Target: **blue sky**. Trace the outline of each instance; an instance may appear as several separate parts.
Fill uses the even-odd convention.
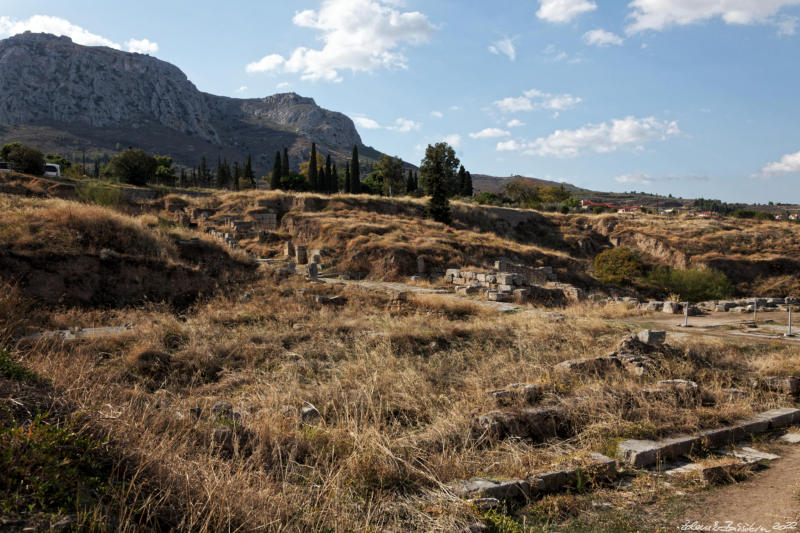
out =
[[[312,0],[244,2],[171,1],[105,2],[82,0],[0,1],[0,38],[27,29],[67,34],[83,44],[101,44],[148,53],[179,66],[202,91],[229,96],[256,97],[292,90],[354,118],[365,143],[418,164],[428,143],[449,140],[470,172],[506,176],[513,173],[562,181],[597,190],[640,191],[719,198],[728,201],[800,203],[800,26],[800,0],[543,0],[486,2],[482,0]]]

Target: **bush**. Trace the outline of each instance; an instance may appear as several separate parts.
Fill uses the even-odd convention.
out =
[[[144,186],[155,177],[158,164],[156,159],[142,150],[136,149],[127,149],[113,158],[108,165],[109,171],[123,182],[135,185]]]
[[[666,267],[658,267],[649,272],[645,280],[647,284],[666,293],[674,293],[679,295],[682,300],[694,302],[729,298],[733,293],[733,285],[724,273],[710,268],[703,268],[683,270]]]
[[[643,264],[640,258],[635,252],[627,248],[612,248],[597,255],[594,260],[594,272],[596,277],[601,281],[607,283],[631,283],[634,279],[639,278],[642,274]]]
[[[484,205],[493,205],[498,206],[502,204],[501,198],[495,194],[490,192],[482,192],[474,196],[474,201],[479,204]]]
[[[77,187],[76,191],[79,197],[85,202],[110,207],[118,207],[122,202],[123,197],[122,192],[118,187],[108,186],[89,183]]]
[[[44,172],[45,159],[41,151],[35,148],[26,146],[18,142],[14,142],[3,146],[0,150],[0,160],[6,161],[10,163],[12,168],[19,172],[41,176]]]

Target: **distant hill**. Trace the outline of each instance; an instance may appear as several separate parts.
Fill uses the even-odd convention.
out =
[[[288,146],[292,168],[307,158],[313,140],[322,154],[330,153],[337,162],[350,157],[353,145],[358,145],[361,158],[368,162],[379,158],[380,152],[363,144],[352,120],[346,115],[318,107],[314,100],[293,93],[279,94],[257,99],[239,99],[217,96],[199,91],[177,67],[153,57],[106,48],[76,45],[67,37],[26,33],[0,41],[0,143],[18,141],[69,156],[86,151],[92,157],[134,146],[151,152],[171,155],[180,164],[196,167],[204,154],[213,165],[218,157],[242,161],[251,153],[256,172],[263,175],[271,170],[275,152]]]
[[[477,192],[490,192],[496,194],[502,193],[507,185],[518,180],[522,180],[537,186],[543,187],[550,186],[563,187],[575,197],[579,199],[624,206],[641,206],[653,208],[688,207],[693,203],[693,199],[675,198],[643,193],[621,193],[596,191],[580,188],[572,184],[517,175],[508,177],[497,177],[481,174],[473,174],[473,189]]]

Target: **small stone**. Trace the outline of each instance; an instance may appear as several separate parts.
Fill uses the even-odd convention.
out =
[[[223,418],[233,419],[233,409],[231,404],[227,402],[216,402],[212,407],[212,412],[218,419]]]
[[[786,433],[780,437],[780,440],[790,444],[796,444],[800,443],[800,433]]]
[[[311,423],[322,417],[320,413],[315,406],[305,401],[304,406],[300,411],[301,419],[304,423]]]

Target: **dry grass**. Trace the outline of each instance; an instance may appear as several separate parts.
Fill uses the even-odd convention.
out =
[[[518,476],[549,469],[553,464],[591,450],[609,452],[619,439],[659,437],[730,421],[748,414],[757,406],[780,404],[778,397],[762,392],[728,403],[721,389],[744,384],[772,352],[749,351],[718,341],[681,346],[687,355],[661,361],[656,376],[636,379],[625,374],[555,380],[549,369],[562,360],[606,354],[627,331],[581,310],[559,322],[526,315],[503,315],[434,295],[413,295],[399,312],[388,297],[354,288],[344,291],[349,303],[336,309],[318,305],[296,289],[331,295],[335,289],[293,282],[276,287],[264,282],[250,288],[253,300],[215,298],[180,318],[159,307],[127,312],[125,318],[142,326],[133,334],[68,347],[44,343],[21,355],[34,370],[52,378],[54,386],[79,410],[96,414],[94,421],[139,468],[142,477],[131,486],[152,498],[147,512],[182,529],[206,531],[234,528],[245,530],[449,530],[468,521],[472,510],[448,494],[445,483],[477,476]],[[551,389],[543,401],[567,406],[574,436],[543,447],[516,439],[481,444],[469,435],[473,416],[497,408],[486,392],[516,382],[539,383]],[[685,405],[674,399],[645,399],[640,391],[654,380],[679,377],[699,381],[717,406]],[[122,313],[102,315],[62,309],[58,314],[65,323],[117,319]],[[216,401],[229,401],[238,415],[235,419],[218,421],[210,409]],[[317,422],[305,426],[296,413],[308,401],[322,414]],[[232,441],[220,443],[212,435],[221,424],[232,428]]]

